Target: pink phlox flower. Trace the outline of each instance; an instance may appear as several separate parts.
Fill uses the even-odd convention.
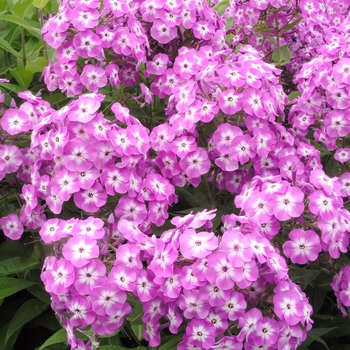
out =
[[[100,15],[97,9],[88,9],[87,11],[76,7],[76,8],[72,10],[71,15],[71,24],[79,31],[83,31],[86,29],[90,29],[95,27],[98,23]]]
[[[129,131],[128,129],[123,129],[119,128],[121,129],[113,129],[108,132],[108,136],[109,136],[111,141],[115,148],[115,150],[118,156],[124,156],[122,155],[129,156],[133,154],[134,154],[136,141],[134,137]]]
[[[108,282],[112,284],[116,284],[121,290],[132,292],[134,291],[136,284],[136,273],[134,269],[129,268],[122,265],[114,265],[108,275]]]
[[[237,292],[231,289],[229,298],[225,301],[224,305],[223,305],[217,308],[225,312],[227,316],[230,321],[235,321],[239,319],[243,316],[245,311],[247,307],[247,304],[244,297],[242,293]]]
[[[333,195],[329,195],[325,194],[323,190],[317,190],[309,196],[309,208],[311,212],[316,215],[319,215],[322,219],[326,221],[332,219],[336,215],[339,208],[339,204],[336,200]]]
[[[180,166],[189,177],[199,177],[204,174],[208,172],[210,168],[210,161],[208,157],[208,154],[206,150],[200,147],[198,147],[196,151],[188,153],[184,158],[180,160]]]
[[[175,189],[168,179],[165,178],[158,174],[147,174],[146,179],[145,186],[154,194],[155,198],[156,201],[167,200],[175,191]]]
[[[165,23],[161,20],[160,19],[156,19],[153,23],[153,25],[150,32],[153,39],[157,40],[160,44],[167,44],[177,36],[177,28],[174,26],[170,26]]]
[[[0,219],[0,224],[4,233],[6,237],[10,238],[12,240],[16,240],[20,239],[24,231],[24,229],[23,225],[19,219],[17,215],[12,213],[8,215],[1,218]]]
[[[66,237],[66,235],[62,230],[63,227],[60,219],[54,218],[55,219],[51,219],[47,220],[41,228],[39,232],[40,236],[44,243],[50,243],[59,241],[62,238]]]
[[[350,197],[350,172],[344,172],[339,178],[340,188],[340,192],[342,197],[346,197],[346,196]]]
[[[268,317],[263,317],[258,320],[254,334],[252,337],[252,341],[257,345],[271,345],[275,344],[278,340],[278,335],[280,330],[280,326],[278,322]]]
[[[67,259],[76,267],[81,267],[89,263],[93,259],[99,257],[99,248],[97,244],[96,240],[92,239],[89,237],[81,235],[76,235],[78,236],[74,236],[67,241],[62,250],[63,256]]]
[[[0,124],[3,130],[7,132],[11,135],[15,135],[22,132],[26,132],[30,130],[30,126],[29,119],[28,115],[23,111],[20,109],[9,108],[11,109],[7,109],[3,116],[2,116]]]
[[[166,305],[166,308],[167,310],[164,316],[170,323],[169,327],[169,331],[173,334],[177,334],[179,326],[182,324],[183,320],[183,319],[177,309],[173,304],[170,303]]]
[[[196,231],[191,229],[187,229],[180,237],[180,250],[183,256],[188,259],[201,258],[207,257],[210,253],[216,249],[218,245],[218,239],[214,236],[213,232],[201,232],[197,233]]]
[[[152,300],[155,296],[156,298],[157,292],[156,287],[153,281],[154,275],[149,272],[144,271],[146,270],[142,270],[137,274],[136,285],[136,292],[141,302],[146,302]]]
[[[132,245],[128,243],[129,244],[119,246],[117,250],[117,253],[115,265],[121,264],[125,266],[126,268],[137,271],[142,269],[142,264],[140,260],[140,249],[137,245]]]
[[[142,243],[146,241],[147,240],[147,236],[142,233],[140,229],[138,224],[135,222],[125,219],[124,220],[123,218],[119,220],[117,225],[118,229],[123,236],[130,242],[137,243],[137,242]]]
[[[76,236],[81,235],[89,237],[93,239],[101,239],[105,234],[104,226],[104,222],[101,219],[90,216],[85,220],[81,220],[75,224],[73,234],[73,236]]]
[[[158,277],[168,277],[172,275],[174,267],[173,263],[178,257],[178,253],[174,246],[170,243],[166,244],[161,240],[157,240],[155,236],[152,236],[155,247],[154,258],[150,263],[148,267]]]
[[[328,175],[326,175],[324,171],[320,169],[316,169],[310,172],[310,182],[317,188],[323,190],[326,194],[331,195],[340,195],[340,185],[337,177],[330,178]]]
[[[282,256],[277,253],[270,253],[267,260],[267,265],[275,275],[275,280],[281,280],[285,278],[288,274],[288,267],[285,260]]]
[[[90,91],[94,93],[98,92],[100,88],[104,87],[107,83],[107,78],[105,70],[102,68],[89,64],[85,66],[84,67],[82,73],[80,77],[80,82]]]
[[[221,306],[224,305],[226,300],[229,299],[230,295],[230,291],[228,290],[223,290],[219,288],[214,284],[208,284],[202,288],[206,289],[205,290],[205,293],[208,299],[210,306],[215,307]]]
[[[126,292],[119,289],[117,285],[106,282],[94,288],[91,292],[90,296],[92,305],[92,309],[96,314],[101,316],[106,315],[111,315],[118,311],[126,301]]]
[[[74,202],[77,207],[87,212],[93,212],[91,213],[97,212],[100,208],[106,204],[108,195],[104,190],[99,182],[95,181],[91,187],[87,189],[82,189],[78,192],[74,194]]]
[[[174,272],[171,276],[167,277],[161,287],[162,293],[164,296],[170,299],[174,299],[178,298],[182,290],[182,287],[180,279],[181,270],[175,267]]]
[[[116,193],[123,194],[127,192],[129,187],[129,172],[125,167],[121,168],[114,164],[113,165],[107,166],[105,168],[100,176],[101,183],[106,190],[107,194],[112,195]]]
[[[89,263],[81,267],[75,269],[75,277],[74,286],[77,291],[81,294],[85,295],[90,293],[97,286],[101,285],[107,281],[106,276],[106,268],[105,264],[101,261],[97,259],[91,259]]]
[[[28,214],[28,215],[32,212],[33,208],[37,206],[38,205],[38,201],[35,191],[36,193],[35,188],[33,185],[29,184],[28,185],[24,185],[22,188],[22,194],[19,196],[25,201],[25,205],[23,208],[24,213]]]
[[[102,49],[101,44],[101,40],[98,35],[94,33],[89,29],[86,30],[81,32],[80,32],[74,36],[73,43],[74,46],[79,56],[80,56],[84,58],[94,58],[100,55]]]
[[[273,210],[269,200],[260,192],[254,191],[251,198],[246,203],[244,210],[248,218],[254,222],[259,224],[266,223],[270,220],[273,214]]]
[[[250,243],[247,237],[241,233],[238,229],[232,229],[225,231],[220,242],[218,251],[227,254],[227,260],[231,263],[233,267],[242,267],[246,263],[250,261],[252,257],[252,251],[250,247]]]
[[[154,56],[152,61],[148,61],[146,64],[147,72],[150,74],[158,75],[162,75],[166,71],[169,60],[169,59],[168,55],[162,53],[158,53],[158,54]]]
[[[298,294],[290,290],[281,292],[275,294],[273,298],[274,307],[274,311],[279,318],[286,321],[291,326],[295,325],[299,322],[302,315],[302,311],[303,305]]]
[[[125,195],[119,199],[118,205],[116,207],[114,212],[116,216],[121,219],[125,219],[133,221],[139,224],[143,222],[146,219],[147,215],[146,205],[134,198]]]
[[[79,171],[81,172],[89,170],[93,165],[93,163],[97,156],[97,153],[95,147],[89,143],[81,139],[73,138],[68,142],[64,148],[64,154],[63,161],[66,168],[71,171]]]
[[[237,339],[242,342],[244,339],[247,340],[253,335],[257,327],[257,323],[262,317],[262,313],[259,309],[255,308],[252,308],[239,318],[238,325],[239,328],[242,328],[240,332],[237,336]]]
[[[335,153],[334,156],[335,159],[341,163],[345,163],[349,161],[350,159],[350,150],[346,148],[338,148]]]
[[[302,191],[297,187],[291,187],[291,186],[286,189],[285,193],[277,193],[272,196],[272,201],[273,213],[278,220],[284,221],[289,219],[292,217],[299,217],[303,213],[304,209],[304,205],[303,201],[304,199],[304,195]]]
[[[151,300],[144,303],[143,306],[144,316],[143,314],[142,321],[145,322],[145,323],[150,320],[157,322],[165,313],[165,304],[163,299],[159,297],[155,297],[155,298]]]
[[[72,315],[70,322],[72,326],[76,326],[80,325],[86,327],[92,323],[95,320],[96,316],[95,312],[91,308],[91,304],[88,298],[84,296],[80,295],[75,295],[72,299],[67,302],[67,308]]]
[[[333,110],[333,111],[326,115],[324,123],[325,126],[328,134],[332,137],[344,137],[350,132],[349,113],[341,110]]]
[[[242,94],[238,94],[235,89],[228,89],[220,94],[219,97],[219,106],[223,113],[230,115],[232,115],[238,112],[242,109],[243,105],[242,100]]]
[[[210,349],[214,345],[215,341],[215,328],[211,322],[206,320],[194,318],[188,323],[186,330],[186,335],[188,338],[189,343],[199,347],[198,349]]]
[[[17,146],[9,144],[3,144],[5,145],[0,145],[0,172],[9,173],[16,172],[22,164],[23,160],[23,156],[21,152]]]
[[[62,258],[55,261],[53,265],[50,264],[50,267],[47,271],[47,277],[46,281],[45,288],[47,292],[56,294],[57,295],[62,295],[66,293],[68,289],[74,282],[75,278],[75,274],[74,265],[67,259]]]

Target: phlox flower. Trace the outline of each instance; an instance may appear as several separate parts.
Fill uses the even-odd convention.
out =
[[[138,274],[137,276],[136,283],[136,292],[141,302],[146,302],[154,298],[157,294],[156,286],[155,285],[153,281],[154,275],[146,272],[145,270],[141,270]]]
[[[214,236],[213,232],[201,232],[197,233],[196,231],[191,229],[187,229],[180,237],[180,250],[183,256],[188,259],[201,258],[207,257],[210,253],[216,249],[218,245],[218,239]]]
[[[161,20],[160,19],[156,19],[153,23],[153,25],[150,32],[153,39],[157,40],[160,44],[167,44],[177,36],[177,28],[174,26],[170,26],[166,24]]]
[[[240,332],[237,336],[237,339],[242,342],[244,339],[248,340],[252,333],[253,335],[255,330],[257,326],[257,322],[262,318],[262,313],[259,309],[255,308],[252,308],[239,318],[238,325],[239,328],[242,328]]]
[[[238,320],[242,316],[243,316],[245,311],[247,307],[247,304],[244,297],[242,293],[237,292],[231,289],[229,298],[227,299],[223,305],[219,307],[219,309],[225,312],[229,320],[234,321]]]
[[[332,219],[337,212],[339,206],[333,196],[328,196],[321,190],[316,190],[316,191],[312,193],[309,197],[310,202],[309,203],[309,208],[312,214],[319,215],[322,219],[327,221],[328,220]]]
[[[75,278],[75,274],[74,265],[67,259],[62,258],[55,261],[51,268],[47,270],[45,288],[47,292],[56,294],[57,295],[62,295],[66,293],[68,289],[74,282]]]
[[[78,192],[74,194],[74,202],[77,207],[87,212],[97,212],[100,208],[106,204],[108,195],[103,189],[99,182],[95,181],[95,182],[90,188],[86,189],[82,189]]]
[[[0,124],[3,130],[7,132],[11,135],[15,135],[22,132],[26,132],[30,130],[29,118],[27,114],[23,111],[21,109],[17,109],[11,108],[12,109],[7,109],[1,119]]]
[[[109,271],[108,280],[109,283],[117,285],[121,291],[122,290],[132,292],[133,292],[136,285],[136,273],[134,269],[131,269],[122,265],[114,265],[110,272]]]
[[[54,218],[55,219],[50,219],[45,222],[42,226],[39,232],[40,236],[44,243],[47,243],[56,242],[62,238],[66,236],[64,232],[62,232],[62,223],[60,219]]]
[[[299,322],[302,315],[303,304],[301,302],[299,295],[295,292],[291,290],[282,291],[275,294],[273,298],[274,308],[275,313],[281,320],[285,320],[291,326],[295,325]]]
[[[72,172],[66,169],[64,169],[57,172],[55,177],[51,181],[51,190],[53,193],[57,193],[58,197],[63,201],[68,201],[72,194],[80,190],[80,185],[77,177],[75,172]]]
[[[32,211],[38,204],[38,200],[36,195],[35,192],[35,188],[33,185],[29,184],[28,185],[24,185],[22,188],[22,194],[19,196],[25,201],[25,205],[23,211],[27,214],[29,215]]]
[[[219,288],[223,290],[227,290],[232,288],[237,280],[242,280],[242,267],[234,267],[231,262],[229,262],[225,253],[221,252],[213,252],[208,258],[208,263],[209,267],[205,272],[205,276],[210,283],[215,284]]]
[[[147,212],[145,204],[141,202],[134,198],[124,195],[124,196],[120,198],[117,206],[116,207],[114,212],[117,217],[121,219],[124,218],[128,220],[133,221],[139,224],[143,222],[146,218],[147,216]]]
[[[257,345],[271,345],[275,344],[278,340],[278,336],[280,328],[279,323],[275,320],[272,319],[268,317],[263,317],[258,320],[255,332],[254,333],[251,338],[253,342]]]
[[[112,334],[116,332],[121,327],[124,322],[124,320],[125,316],[129,314],[132,310],[131,306],[128,303],[124,303],[116,312],[111,315],[103,316],[99,316],[99,317],[103,324],[105,332],[108,334]]]
[[[68,260],[76,267],[81,267],[89,263],[93,259],[99,257],[99,248],[97,244],[96,240],[90,238],[86,236],[81,235],[75,236],[71,238],[67,241],[63,247],[62,252],[64,257]]]
[[[74,286],[77,291],[81,294],[85,295],[89,294],[95,287],[101,285],[106,282],[106,268],[105,264],[101,261],[97,259],[91,259],[87,264],[81,267],[75,269],[75,277]]]
[[[98,35],[94,33],[89,29],[86,30],[81,32],[80,32],[74,36],[73,43],[78,55],[84,58],[93,58],[98,56],[101,52],[101,40]]]
[[[74,326],[80,325],[85,327],[91,324],[95,320],[96,316],[95,312],[91,308],[91,304],[89,300],[85,296],[79,295],[75,295],[72,299],[68,301],[66,305],[69,311],[73,314],[70,320],[71,325]]]
[[[125,167],[121,168],[116,165],[111,165],[105,167],[100,177],[101,183],[106,189],[107,194],[112,195],[116,193],[123,194],[127,192],[129,185],[128,180],[129,182],[129,171]]]
[[[126,301],[126,295],[125,291],[121,291],[117,285],[106,282],[94,288],[91,292],[90,296],[92,305],[92,309],[96,314],[101,316],[106,315],[112,315],[116,313],[122,306]]]
[[[166,245],[162,240],[158,239],[155,244],[155,250],[153,259],[150,263],[148,267],[157,277],[168,277],[172,275],[174,267],[173,263],[178,258],[178,253],[174,246],[170,243]]]
[[[350,198],[350,172],[344,172],[339,178],[340,188],[342,198],[343,197],[349,196]]]
[[[160,75],[161,75],[166,71],[169,58],[166,54],[160,53],[158,53],[158,54],[154,56],[152,61],[148,61],[146,64],[147,71],[149,74]]]
[[[5,171],[5,173],[9,173],[16,172],[21,165],[23,161],[23,156],[21,152],[17,146],[9,144],[3,144],[5,145],[0,145],[0,157],[4,162],[4,166],[3,170],[0,164],[0,169]]]
[[[345,163],[349,161],[350,159],[350,150],[346,148],[338,148],[335,153],[334,158],[341,163]]]
[[[235,350],[242,350],[243,348],[243,343],[238,340],[238,337],[234,336],[225,336],[219,341],[215,344],[215,350],[228,350],[226,349]]]
[[[168,319],[170,323],[169,327],[169,331],[174,334],[177,334],[179,326],[181,325],[183,320],[177,309],[173,304],[169,303],[168,305],[167,303],[167,310],[164,316],[167,320]]]
[[[16,240],[20,239],[24,231],[24,229],[23,225],[19,219],[17,215],[12,213],[4,217],[0,218],[0,224],[2,227],[2,231],[4,232],[5,236],[11,239],[12,240]]]
[[[291,259],[293,263],[301,264],[305,264],[309,261],[314,261],[317,259],[318,255],[322,249],[319,236],[315,232],[310,230],[304,231],[300,229],[293,229],[289,234],[290,241],[285,242],[283,245],[283,250],[285,255]]]
[[[95,93],[98,92],[99,88],[100,88],[104,87],[107,83],[107,77],[105,72],[103,68],[88,64],[84,66],[83,71],[80,77],[80,80],[83,85],[90,91]]]
[[[238,94],[235,89],[228,89],[220,94],[219,97],[219,106],[223,113],[230,115],[234,114],[242,109],[243,104],[242,103],[242,95]]]
[[[78,171],[83,172],[89,170],[93,165],[94,160],[96,159],[97,153],[94,146],[87,142],[81,139],[73,138],[68,142],[64,148],[65,155],[63,157],[63,161],[66,168],[71,171]]]
[[[304,209],[304,203],[303,205],[304,196],[303,192],[297,187],[288,187],[284,193],[276,193],[271,197],[273,210],[273,213],[278,220],[284,221],[289,219],[292,217],[299,217],[303,213]]]
[[[192,26],[193,34],[194,36],[199,39],[209,40],[212,38],[214,31],[214,26],[210,22],[204,21],[198,21]]]
[[[180,166],[185,172],[189,177],[199,177],[204,174],[208,172],[210,168],[210,161],[208,157],[208,154],[206,150],[200,147],[198,147],[196,151],[188,153],[180,162]]]
[[[214,345],[215,341],[215,328],[210,321],[194,318],[189,323],[186,328],[186,336],[188,339],[189,343],[194,345],[200,347],[200,349],[209,349]]]

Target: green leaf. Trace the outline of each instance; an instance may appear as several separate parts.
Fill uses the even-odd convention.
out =
[[[28,23],[28,21],[19,17],[20,16],[12,15],[0,15],[0,22],[1,20],[13,23],[23,27],[26,29],[35,36],[39,38],[40,39],[42,38],[40,29],[33,27],[33,25]]]
[[[229,1],[230,0],[222,0],[222,1],[215,5],[214,8],[220,16],[224,13],[228,5]]]
[[[293,101],[296,97],[301,96],[301,92],[299,91],[294,91],[292,92],[288,95],[288,97],[289,101]]]
[[[278,48],[275,49],[272,55],[272,58],[275,64],[279,66],[281,66],[287,64],[290,60],[292,56],[292,53],[289,48],[289,44],[282,46],[278,49]]]
[[[35,297],[48,305],[52,304],[51,303],[50,295],[44,290],[42,286],[39,285],[35,285],[26,289]]]
[[[43,8],[48,4],[49,0],[33,0],[33,5],[37,8]]]
[[[226,24],[225,29],[226,27],[226,32],[231,29],[231,28],[233,24],[233,19],[234,18],[230,17],[226,19]]]
[[[177,348],[178,343],[182,340],[183,336],[182,335],[178,335],[173,337],[171,337],[173,338],[158,348],[158,350],[176,350]]]
[[[329,350],[329,349],[326,343],[321,337],[323,335],[328,333],[333,330],[337,328],[338,327],[334,327],[330,328],[315,328],[311,330],[308,332],[306,341],[298,348],[299,350],[306,349],[308,348],[306,347],[315,341],[320,343],[323,344],[326,349]]]
[[[34,7],[32,3],[32,0],[22,0],[24,1],[17,2],[14,6],[14,11],[15,15],[21,18],[23,18],[32,13],[34,9]]]
[[[135,335],[139,341],[143,340],[144,326],[144,324],[137,324],[133,323],[130,325]]]
[[[16,67],[15,69],[11,69],[10,72],[10,73],[16,80],[19,85],[24,88],[28,88],[34,76],[33,73],[28,72],[27,70],[21,67]]]
[[[20,333],[21,329],[18,330],[6,341],[5,342],[7,330],[9,326],[10,323],[8,323],[0,329],[0,349],[3,350],[13,350],[13,346],[15,343]]]
[[[18,330],[28,322],[45,311],[48,307],[50,306],[37,299],[29,299],[21,305],[15,314],[11,321],[7,331],[6,337],[6,341]]]
[[[34,285],[37,283],[33,282],[15,278],[5,277],[1,277],[0,280],[0,299],[2,299],[6,297],[14,294],[19,291]]]
[[[302,17],[286,25],[279,30],[281,31],[287,31],[294,27],[295,26],[302,21],[303,18]]]
[[[19,256],[7,259],[0,262],[0,276],[3,275],[7,275],[22,272],[28,271],[33,269],[38,268],[41,266],[40,262],[36,259],[32,257],[17,257]]]
[[[62,343],[67,341],[65,329],[61,329],[54,334],[48,339],[46,340],[39,350],[42,350],[48,347],[53,344],[55,344]]]
[[[14,49],[12,47],[8,42],[1,37],[0,38],[0,48],[4,49],[5,50],[17,58],[22,58],[22,54],[19,53]]]
[[[43,72],[43,69],[47,66],[48,62],[46,58],[44,57],[39,57],[35,60],[27,63],[25,69],[31,73],[35,73],[39,72],[39,73]]]
[[[204,209],[205,208],[209,207],[209,203],[206,196],[202,193],[198,191],[197,192],[192,194],[191,192],[184,188],[177,188],[177,192],[186,200],[191,207],[199,208],[200,207]]]

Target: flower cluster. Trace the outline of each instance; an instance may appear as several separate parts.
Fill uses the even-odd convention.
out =
[[[203,349],[214,349],[224,341],[244,348],[257,344],[263,346],[293,346],[301,343],[307,335],[299,325],[311,329],[310,316],[312,309],[301,289],[289,279],[287,265],[268,239],[262,237],[253,227],[234,215],[224,217],[223,235],[220,241],[209,228],[216,211],[205,211],[183,217],[174,217],[171,221],[175,228],[165,231],[160,238],[147,236],[140,229],[136,222],[123,219],[106,227],[101,219],[91,217],[85,220],[73,219],[69,220],[51,219],[45,222],[39,233],[45,243],[55,242],[56,256],[47,258],[41,275],[46,289],[51,295],[52,307],[60,317],[69,335],[68,340],[73,349],[78,341],[74,335],[77,327],[82,330],[89,326],[97,335],[107,335],[116,332],[132,309],[126,301],[126,292],[130,293],[143,304],[143,320],[145,327],[144,336],[154,348],[160,344],[160,327],[166,321],[171,333],[177,334],[181,324],[187,325],[183,340],[179,345],[179,349],[188,349],[193,346]],[[215,337],[224,333],[230,322],[237,322],[241,332],[236,336],[226,337],[216,343]],[[276,314],[275,318],[263,315],[258,307],[265,298],[272,298],[268,309]]]
[[[0,179],[15,173],[22,187],[19,200],[23,203],[18,216],[14,213],[0,219],[2,230],[11,239],[20,239],[24,229],[38,230],[43,243],[54,244],[54,255],[46,259],[41,278],[65,329],[72,349],[90,349],[94,336],[86,346],[74,334],[89,327],[95,335],[110,335],[118,331],[136,303],[142,304],[145,340],[153,347],[161,345],[160,329],[168,328],[171,333],[184,335],[178,349],[253,349],[257,346],[272,349],[296,349],[305,339],[312,326],[312,308],[305,293],[288,275],[290,264],[311,264],[321,256],[336,260],[349,249],[350,215],[346,207],[350,197],[349,146],[350,118],[349,17],[341,6],[334,5],[334,11],[342,16],[338,25],[329,20],[320,39],[316,29],[318,18],[312,9],[316,2],[300,0],[300,7],[309,22],[314,24],[314,43],[308,59],[300,43],[306,41],[304,21],[296,27],[297,43],[289,36],[277,37],[280,46],[289,43],[293,58],[287,69],[296,71],[294,83],[302,94],[290,104],[281,82],[289,72],[268,62],[273,41],[263,37],[258,42],[255,31],[263,15],[271,36],[294,20],[293,3],[282,0],[230,2],[224,17],[234,14],[234,25],[226,31],[227,21],[204,1],[103,1],[62,1],[58,14],[48,20],[43,29],[44,38],[57,52],[57,62],[51,62],[43,75],[49,91],[58,88],[68,96],[79,96],[57,111],[45,100],[28,92],[18,94],[25,102],[6,111],[1,119],[1,127],[11,138],[0,146]],[[212,209],[233,206],[229,214],[215,219],[215,210],[203,210],[180,217],[170,212],[169,207],[177,203],[181,188],[188,190],[207,185]],[[340,304],[346,305],[347,271],[345,267],[332,284]],[[331,178],[322,163],[320,150],[334,153],[336,171]],[[30,146],[19,149],[12,137],[22,133],[30,135]],[[110,94],[108,102],[103,88],[108,85],[126,93],[118,101]],[[147,117],[140,118],[126,105],[131,99]],[[153,112],[163,99],[165,111],[156,116]],[[171,223],[175,228],[163,228],[156,236],[154,228]],[[236,34],[229,45],[225,40],[228,33]],[[241,41],[246,44],[232,50]],[[226,331],[235,328],[235,336]],[[302,51],[304,62],[298,58]]]

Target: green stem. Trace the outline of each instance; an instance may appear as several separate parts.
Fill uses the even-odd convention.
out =
[[[20,29],[21,31],[21,41],[23,56],[23,65],[25,68],[26,64],[26,57],[25,44],[24,29],[21,25]]]
[[[277,38],[277,52],[278,62],[278,66],[279,66],[281,62],[280,57],[280,34],[278,20],[278,12],[276,12],[275,15],[275,19],[277,35],[276,40]]]

